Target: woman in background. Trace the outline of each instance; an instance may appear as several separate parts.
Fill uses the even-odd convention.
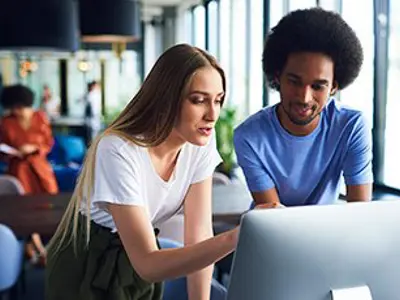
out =
[[[52,135],[50,124],[44,112],[36,111],[32,108],[34,97],[33,92],[27,87],[20,85],[12,85],[14,86],[4,87],[1,94],[1,104],[8,113],[1,119],[0,128],[0,142],[14,148],[14,152],[2,156],[8,163],[7,173],[12,176],[16,177],[20,182],[24,190],[25,194],[41,194],[43,193],[54,194],[58,193],[58,186],[54,173],[50,164],[47,159],[47,155],[50,151],[54,142]],[[35,264],[44,265],[46,260],[46,252],[42,242],[41,238],[37,233],[33,233],[29,241],[26,245],[26,253],[30,260]]]
[[[17,178],[21,183],[26,194],[36,194],[45,193],[54,194],[58,193],[58,188],[55,176],[51,166],[47,159],[47,156],[51,149],[54,142],[50,124],[44,112],[36,111],[32,108],[34,97],[33,92],[27,87],[20,85],[14,85],[4,88],[1,94],[1,103],[4,109],[9,111],[9,114],[1,119],[0,128],[0,142],[16,149],[16,153],[7,155],[8,168],[7,173]]]

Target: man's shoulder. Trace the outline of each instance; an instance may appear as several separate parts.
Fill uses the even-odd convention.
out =
[[[365,126],[367,122],[363,112],[350,106],[343,103],[336,99],[332,99],[328,104],[326,108],[326,117],[330,124],[329,125],[342,127],[355,126],[361,122]]]

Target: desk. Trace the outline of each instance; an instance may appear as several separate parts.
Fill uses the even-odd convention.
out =
[[[28,236],[33,232],[37,232],[44,236],[49,237],[53,235],[68,203],[71,197],[71,193],[63,193],[56,195],[49,195],[3,196],[5,195],[0,196],[0,203],[1,207],[0,212],[0,222],[10,227],[19,238],[23,238]]]
[[[12,196],[0,196],[0,223],[6,224],[14,231],[17,236],[22,238],[28,236],[33,232],[37,232],[43,236],[50,237],[53,235],[69,202],[72,195],[71,193],[63,193],[56,195],[40,195]],[[233,185],[221,186],[215,185],[213,188],[213,220],[216,222],[223,222],[233,224],[237,224],[240,220],[241,214],[248,209],[251,201],[251,197],[244,185],[240,185],[232,184]]]

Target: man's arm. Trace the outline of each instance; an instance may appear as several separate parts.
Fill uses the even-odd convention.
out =
[[[349,202],[370,201],[372,198],[372,183],[368,184],[352,185],[347,185],[346,188],[346,201]]]
[[[275,203],[280,203],[277,191],[274,183],[271,177],[267,172],[266,167],[257,151],[254,150],[251,144],[247,139],[247,133],[240,130],[236,130],[234,136],[234,142],[237,159],[239,165],[242,169],[244,173],[248,187],[252,194],[253,199],[256,205],[268,203],[268,204]]]
[[[372,164],[372,136],[370,127],[364,117],[362,115],[355,123],[353,132],[349,142],[349,147],[344,164],[344,176],[346,184],[346,198],[347,202],[366,201],[370,201],[372,198],[372,185],[373,181]]]
[[[255,205],[265,204],[280,203],[279,197],[275,187],[272,188],[264,191],[258,192],[252,192],[252,196],[255,203]]]

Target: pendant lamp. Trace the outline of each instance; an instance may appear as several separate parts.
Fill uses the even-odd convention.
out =
[[[4,1],[0,10],[0,50],[5,50],[28,51],[34,50],[39,51],[76,51],[79,47],[79,42],[78,5],[76,0],[10,0]]]
[[[80,27],[81,31],[81,40],[86,43],[126,43],[138,41],[140,38],[141,29],[140,14],[140,3],[135,0],[79,0]]]

